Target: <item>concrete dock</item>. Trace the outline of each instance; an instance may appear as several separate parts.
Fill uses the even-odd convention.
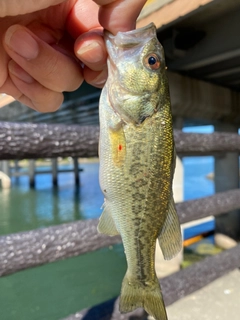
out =
[[[237,269],[232,272],[216,280],[207,286],[180,300],[176,302],[167,308],[168,319],[171,320],[240,320],[240,270]]]

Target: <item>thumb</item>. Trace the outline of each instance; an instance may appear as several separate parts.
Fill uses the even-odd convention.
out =
[[[51,6],[56,5],[60,3],[67,1],[65,0],[37,0],[39,1],[33,0],[27,0],[29,1],[23,0],[0,0],[0,17],[13,16],[30,13],[33,12],[50,7]]]

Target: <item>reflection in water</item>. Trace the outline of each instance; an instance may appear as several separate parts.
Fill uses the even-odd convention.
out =
[[[36,189],[30,189],[27,175],[12,179],[12,187],[10,190],[6,189],[0,189],[0,235],[10,233],[22,231],[64,223],[76,220],[99,217],[103,200],[103,196],[100,189],[98,179],[98,173],[99,167],[98,163],[84,163],[79,166],[84,170],[80,174],[80,188],[74,186],[74,173],[59,173],[59,185],[56,189],[52,187],[52,178],[50,174],[42,174],[36,176]],[[214,190],[213,182],[205,178],[209,172],[213,172],[213,157],[198,157],[192,158],[186,157],[183,159],[184,169],[184,196],[185,200],[196,198],[213,194]],[[71,165],[65,166],[60,169],[69,169]],[[44,167],[39,169],[45,170],[48,168]]]
[[[118,245],[75,257],[35,268],[22,271],[9,276],[0,278],[0,300],[1,312],[0,319],[9,320],[17,319],[32,320],[59,320],[84,308],[92,306],[119,295],[121,282],[126,269],[126,263],[122,245]],[[9,190],[0,190],[0,234],[4,234],[37,228],[70,221],[89,218],[95,218],[100,215],[103,199],[98,182],[98,164],[80,164],[84,171],[80,173],[80,188],[75,188],[73,174],[68,173],[59,175],[59,187],[53,190],[51,175],[38,175],[36,179],[36,190],[31,190],[28,185],[28,177],[20,177],[18,183],[13,178],[13,187]],[[213,182],[206,179],[206,174],[213,171],[213,160],[208,157],[199,161],[189,158],[184,158],[185,176],[185,199],[190,199],[213,193]]]
[[[73,173],[59,173],[59,187],[52,188],[52,178],[50,174],[42,174],[36,176],[36,188],[32,190],[29,186],[28,176],[24,176],[12,179],[12,187],[10,190],[4,189],[0,190],[0,235],[22,231],[59,224],[81,219],[92,218],[98,218],[102,210],[100,210],[103,200],[98,181],[98,163],[81,164],[83,170],[80,174],[80,187],[75,187]],[[70,168],[70,166],[63,166],[62,169]],[[44,166],[44,170],[48,169]]]
[[[196,198],[209,196],[214,194],[214,181],[207,179],[207,175],[212,172],[214,172],[214,158],[210,156],[203,157],[183,157],[184,173],[184,200],[196,199]]]
[[[123,251],[122,245],[117,245],[112,247],[106,248],[79,256],[15,273],[9,276],[0,278],[0,300],[1,312],[0,319],[9,320],[17,319],[32,320],[59,320],[82,309],[96,304],[119,295],[121,283],[126,267],[125,257]],[[84,171],[80,173],[80,188],[75,188],[73,173],[65,173],[59,174],[59,188],[52,188],[52,178],[50,174],[36,175],[36,190],[29,188],[28,177],[24,176],[18,179],[12,179],[13,184],[10,190],[0,190],[0,235],[54,225],[80,219],[97,218],[101,212],[100,208],[104,200],[98,184],[98,163],[81,164]]]

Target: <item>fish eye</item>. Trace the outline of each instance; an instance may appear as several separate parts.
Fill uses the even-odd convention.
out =
[[[144,64],[147,68],[151,70],[155,70],[159,69],[160,65],[160,60],[158,56],[156,54],[152,53],[150,54],[148,54],[144,59]]]
[[[155,57],[154,56],[150,56],[148,59],[149,66],[150,65],[155,65],[157,61]]]

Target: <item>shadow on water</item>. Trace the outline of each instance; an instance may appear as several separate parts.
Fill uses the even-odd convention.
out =
[[[111,320],[112,314],[114,310],[114,305],[116,301],[117,298],[112,298],[114,299],[109,300],[106,302],[96,306],[89,309],[87,313],[83,315],[82,320]],[[100,307],[101,305],[101,309]]]
[[[84,320],[111,320],[116,306],[117,297],[114,298],[109,300],[105,302],[95,306],[91,308],[85,313],[81,319]],[[129,320],[147,320],[148,316],[146,312],[145,311],[141,309],[138,310],[139,315],[133,315],[128,317]]]

